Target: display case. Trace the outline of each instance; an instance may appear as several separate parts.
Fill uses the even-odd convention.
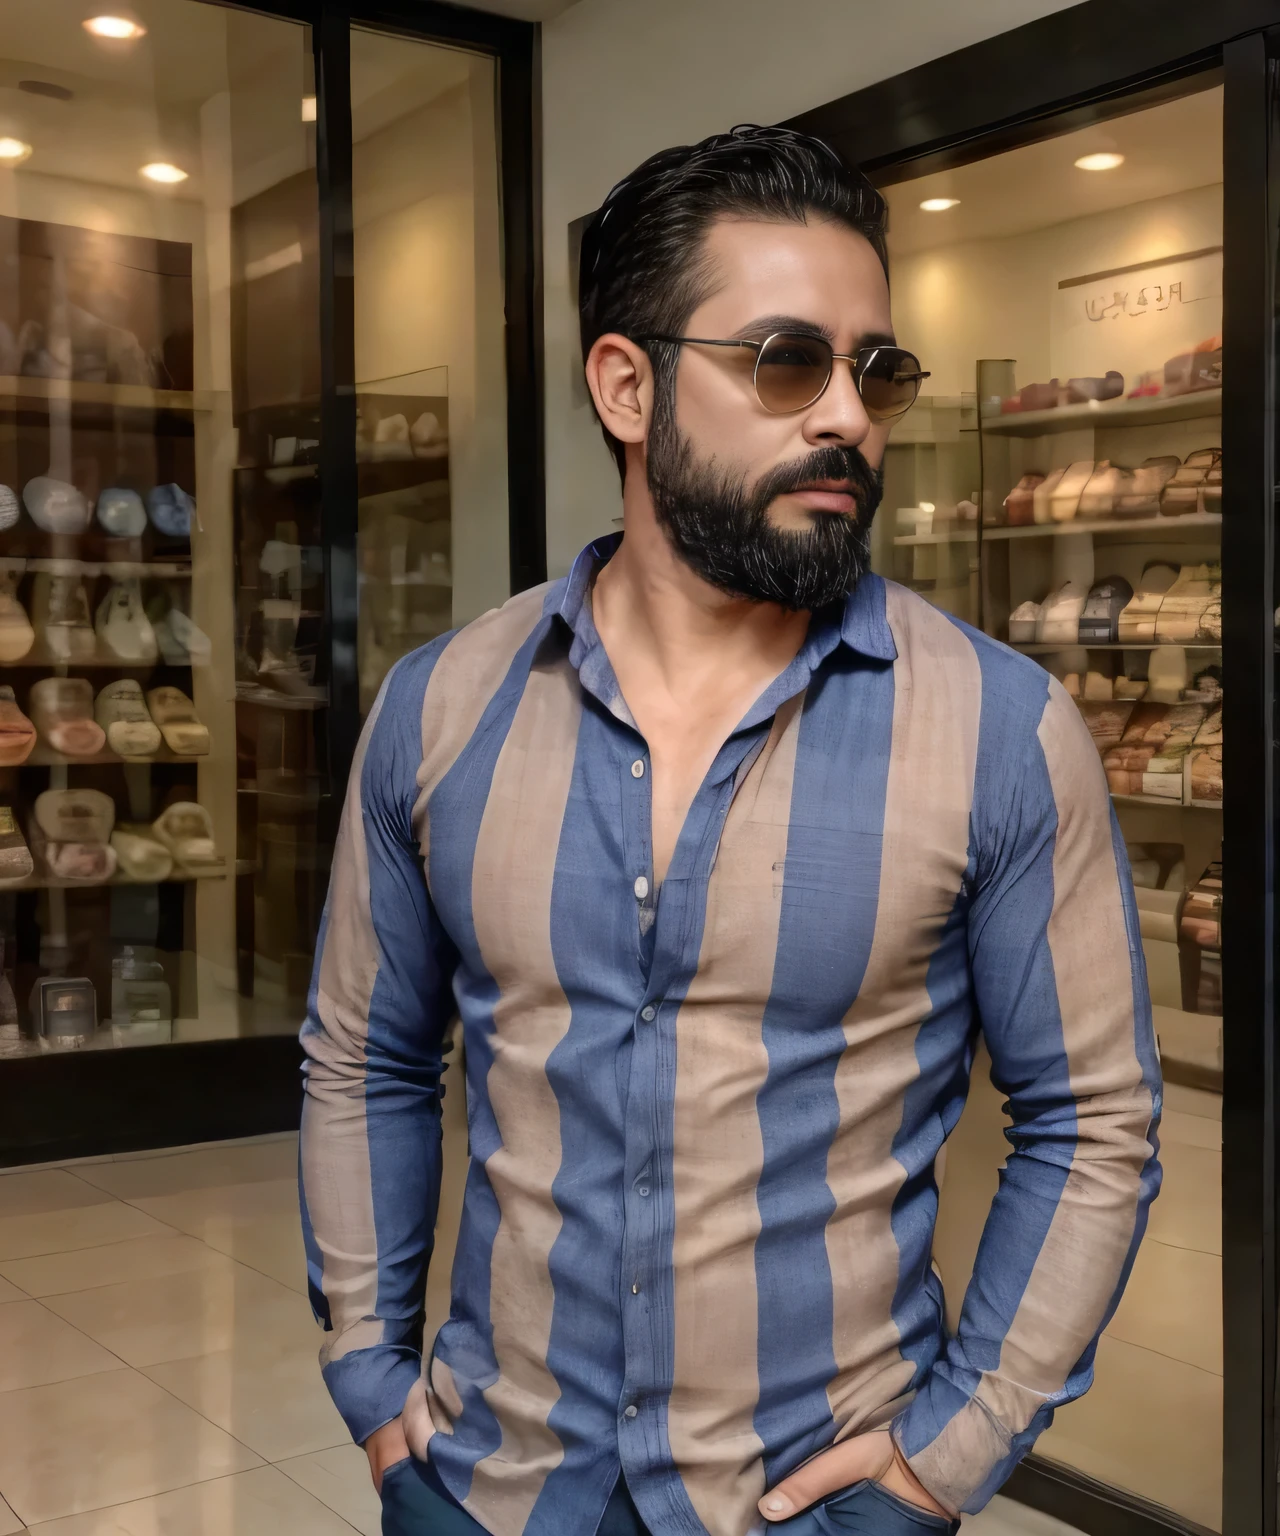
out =
[[[50,0],[37,36],[22,5],[0,20],[0,53],[13,67],[0,85],[0,1163],[41,1161],[293,1128],[302,1102],[298,1043],[346,783],[362,720],[398,657],[541,578],[541,523],[532,337],[531,26],[445,7],[380,7],[375,16],[287,5],[279,15],[193,0],[159,0],[99,31],[67,0]],[[525,450],[512,491],[507,439]]]

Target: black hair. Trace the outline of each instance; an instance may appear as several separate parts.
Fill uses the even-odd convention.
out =
[[[677,335],[704,297],[708,274],[698,255],[710,225],[721,216],[743,216],[802,223],[810,212],[845,223],[868,239],[887,272],[886,203],[867,178],[821,139],[784,128],[741,125],[727,132],[658,153],[613,187],[583,233],[578,292],[583,361],[598,337],[612,331],[634,339],[657,333]],[[674,387],[676,348],[656,343],[655,387],[669,397]],[[600,424],[622,475],[626,472],[624,446]]]

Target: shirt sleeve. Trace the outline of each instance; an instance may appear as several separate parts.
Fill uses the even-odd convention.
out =
[[[325,1330],[320,1360],[326,1385],[357,1443],[399,1414],[420,1373],[426,1274],[433,1243],[441,1173],[441,1048],[454,1011],[450,989],[457,957],[435,914],[413,825],[422,734],[423,698],[435,647],[404,659],[388,676],[359,741],[341,819],[301,1040],[305,1055],[300,1157],[302,1215],[312,1307]]]
[[[1160,1109],[1160,1080],[1140,938],[1127,860],[1096,749],[1078,712],[1060,684],[1051,680],[1042,711],[1021,734],[1029,745],[988,764],[981,814],[975,792],[975,862],[968,940],[974,994],[997,1088],[1007,1096],[1009,1156],[982,1236],[957,1332],[893,1427],[896,1442],[924,1486],[954,1513],[979,1511],[1052,1419],[1053,1410],[1089,1388],[1096,1344],[1122,1293],[1160,1180],[1156,1135]]]

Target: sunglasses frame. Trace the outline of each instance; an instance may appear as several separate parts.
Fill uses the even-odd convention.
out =
[[[875,411],[862,396],[861,379],[878,352],[893,351],[918,361],[914,354],[903,348],[880,343],[860,348],[856,354],[837,354],[823,338],[799,332],[777,331],[758,342],[749,340],[697,338],[684,336],[652,335],[636,338],[639,345],[655,342],[752,349],[757,353],[753,373],[753,389],[762,408],[770,414],[792,414],[808,409],[820,399],[830,384],[836,360],[850,362],[854,384],[872,421],[879,424],[898,420],[907,413],[918,398],[921,383],[930,376],[930,372],[918,370],[894,377],[915,382],[916,392],[911,401],[900,411],[891,414]],[[828,346],[831,359],[826,378],[812,398],[800,405],[783,410],[775,410],[766,404],[760,393],[758,373],[765,350],[771,342],[785,337]]]

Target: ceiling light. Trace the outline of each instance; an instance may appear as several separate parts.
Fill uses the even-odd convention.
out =
[[[133,41],[145,35],[146,29],[143,25],[127,17],[110,15],[100,15],[83,21],[84,28],[94,36],[107,39]]]
[[[1112,152],[1099,152],[1085,155],[1075,160],[1074,164],[1077,168],[1088,171],[1104,171],[1117,168],[1124,163],[1125,158],[1123,154]]]
[[[317,99],[315,95],[304,95],[301,100],[301,121],[306,122],[315,122],[317,118]]]
[[[140,174],[154,182],[162,184],[174,184],[182,182],[188,178],[188,173],[175,165],[163,162],[152,162],[140,168]]]
[[[924,199],[919,206],[923,211],[932,212],[939,212],[946,211],[958,205],[960,200],[955,198],[939,197]]]
[[[15,165],[27,159],[33,151],[31,145],[15,138],[9,137],[0,137],[0,164],[10,166]]]

